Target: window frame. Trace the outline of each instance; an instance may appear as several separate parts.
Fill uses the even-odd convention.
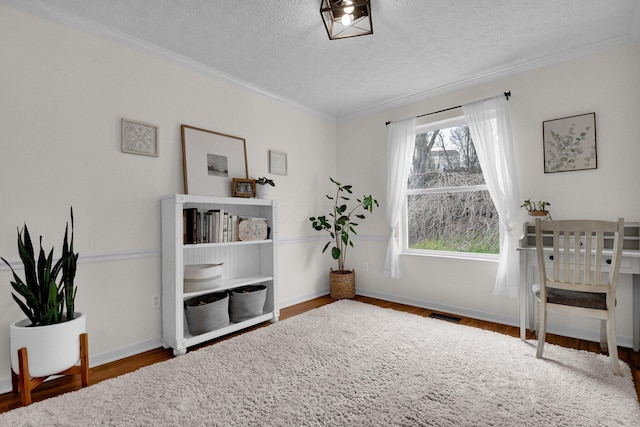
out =
[[[408,227],[408,199],[410,195],[433,194],[447,192],[457,192],[488,191],[488,187],[486,183],[485,184],[459,187],[447,187],[411,190],[407,189],[403,202],[402,219],[400,226],[401,254],[406,255],[451,258],[462,259],[483,260],[498,261],[500,258],[500,253],[496,254],[469,252],[416,249],[409,248]],[[463,114],[452,118],[416,125],[416,135],[427,133],[431,131],[446,128],[463,125],[468,126],[468,122]],[[502,241],[502,227],[499,227],[500,241]]]

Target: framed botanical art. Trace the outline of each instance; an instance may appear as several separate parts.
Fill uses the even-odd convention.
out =
[[[183,157],[184,190],[186,194],[217,196],[232,196],[232,177],[241,177],[248,178],[247,171],[246,142],[244,138],[224,134],[183,124],[181,126]]]
[[[251,179],[232,178],[232,197],[240,197],[251,198],[255,197],[256,193],[256,180]]]
[[[544,173],[560,172],[593,169],[597,168],[595,113],[584,114],[556,119],[543,122]]]

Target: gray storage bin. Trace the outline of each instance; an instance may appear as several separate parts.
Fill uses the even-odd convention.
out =
[[[264,307],[266,300],[267,287],[263,285],[250,285],[230,290],[229,312],[231,321],[237,323],[263,314]]]
[[[197,335],[229,325],[229,297],[227,291],[223,291],[199,296],[189,299],[184,302],[188,328],[191,335]]]

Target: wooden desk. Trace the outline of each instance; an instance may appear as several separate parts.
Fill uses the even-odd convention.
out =
[[[520,240],[519,250],[520,258],[520,277],[519,300],[520,328],[520,336],[522,340],[526,340],[526,329],[535,330],[534,319],[534,300],[531,287],[534,282],[534,274],[537,274],[537,260],[535,242],[535,224],[529,223],[524,225],[523,236]],[[628,274],[632,276],[632,325],[633,351],[639,351],[640,345],[640,223],[625,223],[625,235],[621,263],[620,274]],[[549,256],[553,249],[549,248]]]

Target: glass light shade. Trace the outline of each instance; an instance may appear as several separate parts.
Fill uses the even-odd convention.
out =
[[[370,0],[322,0],[320,10],[324,25],[330,40],[354,37],[359,36],[373,34]]]

